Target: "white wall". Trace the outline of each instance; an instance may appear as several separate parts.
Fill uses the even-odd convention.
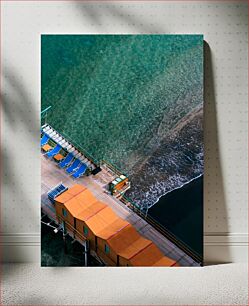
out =
[[[171,33],[203,33],[208,46],[205,47],[206,64],[205,139],[205,262],[235,262],[247,260],[248,233],[247,224],[248,215],[247,206],[247,85],[247,1],[139,1],[94,2],[66,1],[2,1],[2,34],[1,38],[2,92],[3,98],[1,127],[3,162],[4,166],[1,208],[2,214],[1,223],[3,232],[1,242],[4,247],[4,261],[40,261],[39,219],[40,215],[40,158],[39,142],[40,82],[40,34],[49,33]]]

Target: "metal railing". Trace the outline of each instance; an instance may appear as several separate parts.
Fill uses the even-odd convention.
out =
[[[108,167],[109,168],[116,174],[119,176],[121,175],[125,175],[128,179],[128,175],[118,167],[109,161],[108,161],[104,159],[103,158],[100,162],[100,166],[102,164],[106,164]]]
[[[41,111],[41,126],[44,124],[46,124],[48,113],[48,112],[52,107],[53,106],[48,106],[48,107]]]
[[[52,108],[52,106],[49,106],[42,111],[41,112],[41,118],[45,117],[43,116],[47,116],[47,114],[48,110]]]
[[[123,174],[124,175],[127,177],[128,177],[128,175],[118,167],[109,161],[108,161],[105,159],[103,159],[99,160],[95,158],[86,150],[79,144],[64,132],[63,133],[59,132],[58,132],[61,136],[65,138],[70,143],[88,159],[97,166],[101,166],[101,164],[106,164],[113,172],[119,176]],[[47,120],[48,111],[52,108],[52,106],[48,106],[48,107],[41,111],[41,119],[44,119],[45,121],[44,123],[49,125],[51,128],[55,130],[53,127],[46,122]]]
[[[100,164],[100,161],[96,159],[87,151],[85,149],[69,136],[65,133],[57,132],[67,140],[69,140],[68,142],[72,144],[76,149],[82,153],[83,153],[84,156],[97,166],[101,165]]]

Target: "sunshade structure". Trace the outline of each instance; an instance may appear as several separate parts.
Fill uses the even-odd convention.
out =
[[[86,187],[77,184],[67,190],[55,198],[55,205],[57,218],[59,223],[63,223],[67,230],[73,234],[76,239],[89,240],[90,250],[98,255],[107,265],[114,266],[172,266],[177,265],[176,261],[169,258],[164,255],[153,242],[141,236],[131,224],[121,218],[106,204],[98,200]]]
[[[42,146],[42,150],[45,152],[48,152],[53,149],[47,142],[46,144]]]
[[[74,185],[74,186],[68,189],[68,190],[57,197],[56,198],[56,204],[64,204],[68,201],[74,197],[78,195],[83,192],[86,188],[84,186],[77,184]]]

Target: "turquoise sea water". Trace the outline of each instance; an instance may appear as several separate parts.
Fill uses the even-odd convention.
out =
[[[130,175],[134,165],[144,158],[152,145],[154,136],[160,131],[160,138],[165,135],[187,114],[202,103],[203,85],[203,35],[42,35],[41,42],[42,72],[41,97],[43,110],[49,105],[53,106],[48,117],[48,122],[59,131],[68,135],[97,159],[106,159],[114,163]]]

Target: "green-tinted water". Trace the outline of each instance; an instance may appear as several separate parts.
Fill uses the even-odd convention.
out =
[[[145,155],[155,135],[160,130],[160,134],[166,134],[182,118],[202,102],[203,48],[203,35],[42,35],[42,108],[53,105],[48,117],[48,122],[60,132],[65,133],[98,159],[107,159],[129,173],[136,162]]]

